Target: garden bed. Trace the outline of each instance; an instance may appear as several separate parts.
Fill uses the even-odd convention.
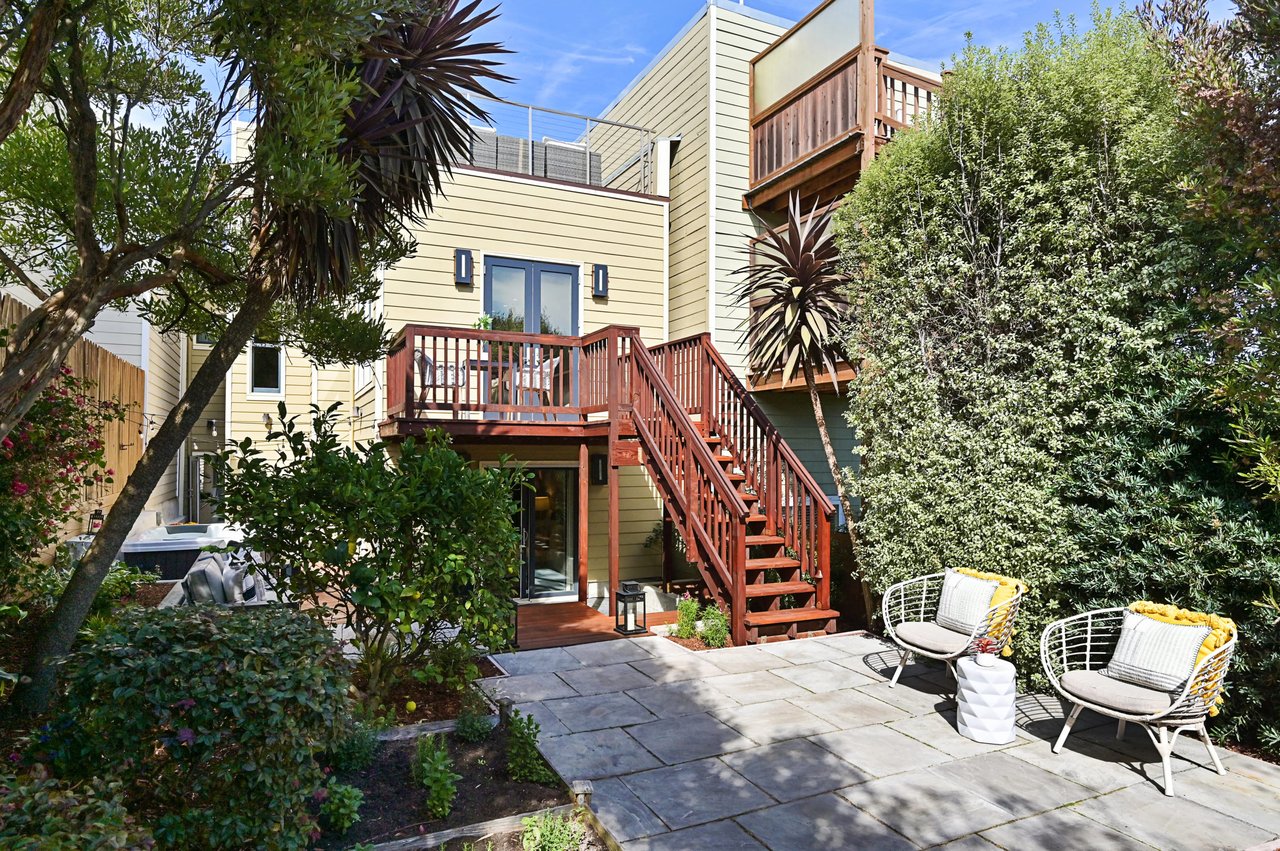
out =
[[[130,594],[121,599],[121,603],[146,607],[156,607],[174,588],[174,582],[150,582],[137,585]]]
[[[463,838],[451,841],[440,847],[440,851],[524,851],[521,831]],[[586,835],[581,844],[573,851],[605,851],[608,847],[604,842],[589,826],[585,826]]]
[[[425,684],[412,677],[404,677],[391,688],[385,704],[387,709],[394,712],[396,725],[400,725],[456,719],[461,712],[463,692],[452,686],[443,684]],[[486,657],[481,657],[475,661],[481,678],[500,676],[503,672]],[[365,684],[358,677],[354,685],[361,691],[365,691]]]
[[[511,781],[507,775],[506,729],[499,727],[484,741],[478,744],[465,743],[452,734],[446,734],[454,771],[461,776],[456,785],[457,795],[449,816],[443,819],[430,819],[426,813],[426,793],[411,777],[411,758],[416,748],[416,739],[383,742],[372,764],[366,769],[339,774],[338,781],[359,788],[364,794],[359,821],[344,834],[326,833],[316,846],[322,849],[347,848],[356,843],[381,843],[539,810],[566,803],[568,793],[563,787]],[[495,850],[503,848],[494,837]]]
[[[666,635],[667,640],[671,641],[683,647],[692,651],[703,651],[722,648],[712,648],[707,645],[701,637],[685,638],[678,638],[671,635]],[[730,638],[724,646],[729,647],[734,646]]]

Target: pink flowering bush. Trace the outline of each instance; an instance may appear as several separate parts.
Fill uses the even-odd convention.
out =
[[[11,435],[0,440],[0,600],[19,603],[32,597],[43,573],[38,557],[42,550],[56,542],[60,530],[70,518],[82,511],[86,487],[113,482],[114,471],[106,467],[105,434],[107,424],[125,419],[126,407],[114,401],[102,402],[91,396],[92,383],[73,375],[65,366]]]

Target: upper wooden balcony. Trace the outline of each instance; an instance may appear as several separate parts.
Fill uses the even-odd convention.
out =
[[[847,192],[870,156],[897,133],[931,109],[940,80],[937,76],[890,61],[888,50],[860,42],[859,0],[828,0],[751,61],[751,105],[750,184],[744,204],[760,211],[783,209],[791,192],[797,192],[809,203],[827,204]]]
[[[627,375],[621,367],[639,330],[615,325],[583,336],[535,334],[408,324],[394,339],[387,364],[387,418],[380,427],[384,439],[420,434],[424,428],[441,427],[456,435],[478,438],[574,438],[607,436],[610,419],[626,419],[622,406]]]

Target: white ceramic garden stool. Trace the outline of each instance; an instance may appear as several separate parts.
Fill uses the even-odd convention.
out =
[[[1012,743],[1015,738],[1016,673],[1013,664],[997,658],[992,666],[980,666],[972,655],[959,660],[957,664],[957,726],[961,734],[977,742],[1000,745]]]

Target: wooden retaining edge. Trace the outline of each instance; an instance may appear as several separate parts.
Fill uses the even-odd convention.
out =
[[[378,844],[371,846],[374,851],[425,851],[436,848],[452,840],[467,837],[483,837],[503,833],[507,833],[521,829],[523,819],[545,814],[570,815],[575,809],[575,804],[566,804],[558,806],[437,832]]]

